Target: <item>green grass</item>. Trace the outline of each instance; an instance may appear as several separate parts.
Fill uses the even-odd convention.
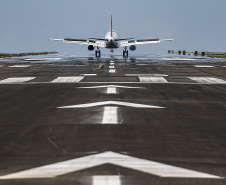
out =
[[[39,55],[44,55],[51,54],[60,53],[58,52],[32,52],[28,53],[22,53],[14,54],[4,53],[0,53],[0,58],[11,57],[20,57],[24,56]]]

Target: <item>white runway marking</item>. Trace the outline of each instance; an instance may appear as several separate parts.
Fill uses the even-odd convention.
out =
[[[116,88],[114,87],[108,87],[107,90],[107,94],[116,94],[117,92],[116,93]]]
[[[97,86],[85,87],[77,87],[80,88],[110,88],[114,87],[115,88],[139,88],[146,89],[143,87],[136,87],[126,86],[112,85],[105,85],[101,86]]]
[[[190,79],[195,81],[199,83],[226,83],[226,81],[224,80],[212,77],[187,77]]]
[[[96,76],[98,74],[81,74],[79,75],[86,76]]]
[[[0,84],[7,84],[10,83],[8,84],[13,83],[21,83],[29,81],[35,79],[35,77],[17,77],[13,78],[8,78],[0,81]]]
[[[50,60],[59,60],[63,58],[30,58],[28,59],[24,59],[27,61],[37,61]]]
[[[148,82],[161,83],[165,83],[168,81],[166,80],[162,77],[144,77],[138,76],[141,83],[142,82]]]
[[[93,176],[92,179],[92,185],[121,185],[120,176]]]
[[[164,74],[125,74],[125,76],[133,76],[146,77],[165,77],[169,75]]]
[[[114,62],[113,62],[111,63],[110,64],[110,65],[114,65]]]
[[[188,58],[184,58],[174,57],[176,58],[172,57],[174,58],[162,58],[160,59],[167,60],[178,60],[191,61],[197,60],[198,59]]]
[[[114,69],[115,68],[114,65],[113,66],[109,66],[110,69]]]
[[[32,66],[30,65],[12,65],[14,66],[10,66],[8,67],[15,68],[24,68]]]
[[[99,102],[91,103],[83,104],[75,105],[67,106],[57,107],[60,108],[85,108],[98,106],[109,105],[118,105],[138,108],[166,108],[164,107],[157,106],[147,105],[142,104],[130,103],[126,102],[114,101],[101,101],[103,102]]]
[[[3,67],[3,65],[0,65],[0,67]]]
[[[83,76],[71,76],[67,77],[59,77],[53,80],[52,83],[68,83],[79,82],[85,77]]]
[[[115,73],[117,71],[115,69],[111,69],[110,68],[109,73]]]
[[[118,123],[117,112],[117,107],[113,107],[109,106],[110,107],[104,107],[104,112],[103,117],[102,124],[116,124]]]
[[[161,163],[138,158],[113,152],[103,152],[105,153],[95,154],[88,156],[78,158],[52,164],[34,168],[27,170],[23,171],[2,176],[0,176],[0,179],[20,179],[43,178],[54,178],[58,176],[87,169],[105,164],[110,164],[139,171],[142,172],[161,177],[180,178],[207,178],[222,179],[223,177],[213,175],[196,171],[174,166]]]
[[[194,65],[194,67],[201,68],[210,68],[215,66],[205,65]]]

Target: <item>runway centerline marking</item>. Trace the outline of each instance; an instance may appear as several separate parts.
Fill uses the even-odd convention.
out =
[[[70,76],[66,77],[59,77],[53,80],[52,83],[68,83],[79,82],[85,77],[83,76]]]
[[[187,77],[190,79],[195,81],[199,83],[208,83],[212,84],[217,83],[226,83],[226,81],[224,80],[213,77]]]
[[[85,108],[98,106],[111,105],[125,106],[139,108],[166,108],[164,107],[156,106],[148,105],[133,103],[126,102],[114,101],[104,101],[100,102],[90,103],[75,105],[68,106],[56,107],[59,108]]]
[[[116,67],[112,66],[109,66],[110,69],[114,69]]]
[[[117,107],[107,106],[105,107],[104,108],[104,112],[103,117],[102,124],[118,124],[117,109]]]
[[[162,83],[166,83],[169,82],[162,77],[144,77],[138,76],[141,83],[142,82],[147,82],[160,83],[158,82]]]
[[[122,167],[131,169],[145,173],[161,177],[180,178],[204,178],[223,179],[224,177],[217,176],[209,174],[187,169],[157,162],[130,156],[117,153],[113,152],[102,152],[104,153],[95,154],[65,161],[34,168],[6,175],[0,176],[0,179],[23,179],[46,178],[54,178],[58,176],[87,169],[106,164],[110,164]]]
[[[107,90],[107,94],[116,94],[117,92],[115,87],[108,87]]]
[[[17,83],[21,83],[29,81],[35,79],[35,77],[16,77],[12,78],[8,78],[0,81],[0,84],[4,84]]]
[[[110,68],[109,73],[115,73],[117,71],[115,69],[111,69]]]
[[[121,185],[121,183],[120,176],[93,176],[92,179],[92,185]]]

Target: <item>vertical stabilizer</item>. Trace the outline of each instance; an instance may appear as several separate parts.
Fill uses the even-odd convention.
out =
[[[111,17],[111,38],[113,36],[112,31],[112,14]]]

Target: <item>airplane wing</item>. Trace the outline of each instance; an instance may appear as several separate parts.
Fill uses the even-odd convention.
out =
[[[87,45],[91,45],[101,47],[105,47],[105,42],[103,41],[99,41],[88,39],[89,40],[83,39],[75,39],[69,38],[66,38],[62,39],[51,39],[49,40],[60,41],[68,43],[73,43],[82,45],[86,44]]]
[[[119,47],[123,47],[127,46],[136,45],[153,44],[156,44],[161,42],[162,41],[172,41],[175,39],[141,39],[137,40],[131,40],[120,42],[119,43]]]

